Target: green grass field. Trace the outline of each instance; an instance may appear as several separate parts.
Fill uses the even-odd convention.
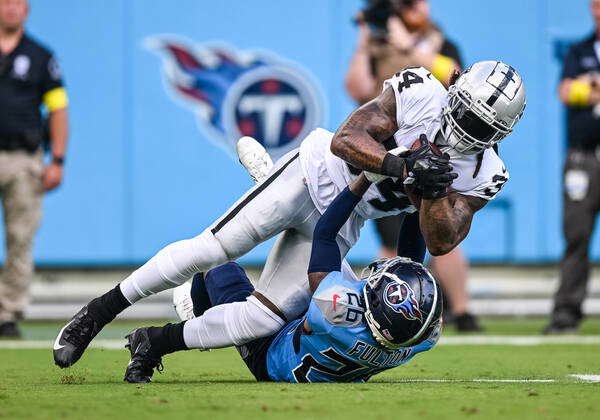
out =
[[[385,419],[417,416],[421,419],[485,418],[558,419],[571,417],[600,418],[600,383],[587,383],[571,378],[571,374],[600,374],[600,344],[551,344],[527,346],[492,345],[441,345],[404,366],[379,375],[367,384],[293,384],[255,383],[234,349],[206,352],[190,351],[168,356],[164,359],[165,371],[156,375],[153,384],[135,385],[123,383],[122,376],[129,357],[126,350],[90,349],[73,369],[60,370],[53,365],[51,349],[6,349],[0,340],[0,417],[9,419],[58,418],[128,418],[132,419],[175,418],[240,418],[244,420],[257,418],[316,419]],[[486,320],[487,334],[537,335],[543,324],[543,320]],[[30,323],[25,326],[25,338],[31,340],[51,340],[60,326],[55,323]],[[116,339],[140,323],[121,322],[110,326],[97,338]],[[586,321],[582,329],[582,335],[600,336],[600,319]],[[551,380],[555,382],[474,382],[473,379],[494,380],[507,379]],[[418,380],[447,380],[427,383]],[[445,335],[454,334],[449,328]]]

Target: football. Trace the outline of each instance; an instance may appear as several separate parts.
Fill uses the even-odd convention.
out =
[[[405,184],[404,186],[405,192],[414,207],[415,206],[419,211],[421,205],[422,195],[422,190],[413,184]],[[424,136],[415,140],[411,145],[410,150],[416,150],[424,145],[425,138]],[[434,143],[430,143],[431,150],[437,155],[441,157],[443,153],[441,151]],[[406,167],[404,177],[406,178],[408,175]]]

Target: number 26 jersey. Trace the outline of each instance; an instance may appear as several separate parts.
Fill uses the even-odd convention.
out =
[[[271,344],[267,354],[267,369],[272,380],[278,382],[365,382],[373,375],[406,363],[419,353],[429,350],[437,343],[442,327],[438,326],[426,340],[416,346],[400,348],[396,350],[388,350],[375,341],[364,318],[364,305],[361,292],[366,281],[350,281],[339,272],[332,272],[322,280],[312,298],[308,311],[304,317],[288,324],[279,332]],[[303,324],[306,321],[312,331],[309,335],[303,332]]]
[[[439,81],[423,67],[405,69],[384,82],[383,90],[393,89],[396,103],[396,117],[398,129],[392,138],[383,144],[388,150],[400,146],[408,148],[419,138],[420,134],[426,134],[429,140],[433,141],[441,126],[443,108],[447,103],[447,91]],[[331,153],[330,148],[333,133],[319,128],[310,133],[303,141],[300,147],[300,159],[311,197],[317,207],[322,213],[341,190],[351,183],[360,172],[341,159]],[[479,171],[476,173],[477,155],[463,155],[448,147],[441,146],[441,150],[450,154],[452,167],[459,177],[452,183],[452,189],[462,194],[492,200],[507,180],[509,176],[501,159],[492,149],[485,150]],[[405,195],[400,180],[389,178],[371,186],[354,211],[363,219],[373,219],[405,212],[412,212],[416,210]],[[342,230],[341,234],[351,242],[355,242],[354,234],[351,230]],[[349,224],[361,225],[362,221],[355,221],[351,219]]]

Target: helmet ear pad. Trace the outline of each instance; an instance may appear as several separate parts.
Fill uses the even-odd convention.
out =
[[[442,313],[442,295],[440,289],[432,275],[420,264],[412,262],[401,261],[388,267],[376,282],[365,284],[364,294],[367,310],[366,320],[376,340],[388,348],[398,348],[404,346],[414,346],[427,339],[438,324]]]

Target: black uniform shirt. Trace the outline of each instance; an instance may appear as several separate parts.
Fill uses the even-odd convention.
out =
[[[51,52],[24,34],[17,46],[9,55],[0,54],[0,136],[9,136],[20,135],[27,132],[41,132],[42,128],[40,106],[44,101],[50,110],[66,106],[66,96],[64,91],[59,68]]]
[[[568,139],[568,144],[570,148],[593,149],[600,144],[600,105],[595,106],[577,107],[568,107],[567,117]],[[567,78],[575,79],[583,74],[596,72],[600,74],[600,62],[595,50],[594,45],[596,38],[595,34],[581,42],[575,44],[569,49],[563,65],[562,79]]]

